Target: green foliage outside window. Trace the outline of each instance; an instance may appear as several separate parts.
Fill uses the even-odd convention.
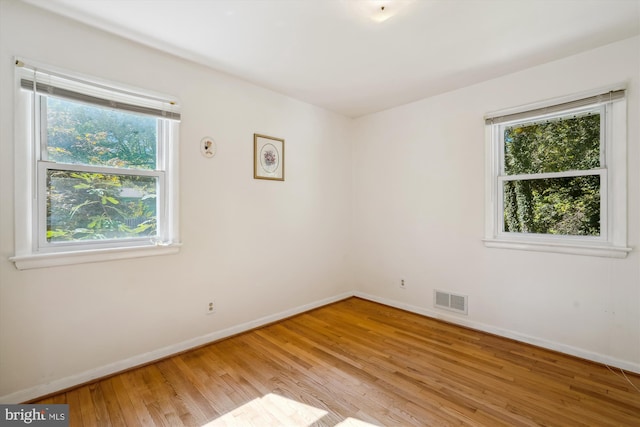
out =
[[[114,168],[113,174],[50,169],[47,174],[47,240],[51,242],[155,236],[157,227],[156,204],[157,178],[152,176],[140,176],[117,173],[117,168],[128,169],[151,170],[156,169],[157,119],[49,97],[47,101],[47,136],[46,147],[49,160],[59,163],[74,164]]]
[[[585,236],[600,236],[600,176],[595,174],[583,176],[505,180],[504,185],[504,231],[511,232]],[[506,175],[521,175],[590,170],[600,168],[600,115],[596,113],[543,122],[507,127],[504,132],[504,167]]]

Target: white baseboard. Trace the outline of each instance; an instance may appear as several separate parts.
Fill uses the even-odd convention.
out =
[[[439,319],[454,324],[470,328],[476,330],[530,344],[580,358],[614,367],[623,369],[629,372],[640,374],[640,364],[618,359],[556,342],[542,339],[513,331],[477,322],[471,321],[452,315],[396,301],[361,292],[354,292],[354,296],[436,319]]]
[[[361,292],[348,292],[320,300],[234,326],[159,349],[53,381],[48,383],[22,390],[0,397],[0,404],[8,404],[24,402],[82,384],[158,360],[222,339],[253,329],[329,304],[354,296],[429,317],[477,330],[512,339],[614,367],[640,374],[640,364],[618,359],[555,342],[541,339],[505,329],[468,320],[452,315]]]
[[[158,360],[222,339],[284,319],[353,296],[352,291],[320,300],[247,322],[225,329],[191,339],[172,345],[96,368],[40,385],[5,395],[0,397],[0,404],[13,404],[28,401],[82,384]]]

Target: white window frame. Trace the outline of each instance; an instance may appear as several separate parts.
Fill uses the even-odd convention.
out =
[[[178,253],[180,246],[178,224],[178,146],[180,109],[177,100],[168,96],[105,81],[30,61],[16,58],[15,87],[15,254],[11,259],[18,269],[38,268]],[[44,81],[53,86],[92,97],[106,99],[115,109],[124,104],[147,111],[153,111],[167,118],[158,121],[157,169],[148,171],[58,163],[48,160],[42,142],[41,130],[43,118],[39,91],[21,89],[25,79]],[[103,241],[51,243],[46,240],[46,172],[51,169],[93,172],[122,175],[152,176],[158,178],[157,225],[157,236],[153,238],[133,238],[107,240]]]
[[[486,198],[485,207],[485,236],[484,240],[485,247],[619,258],[625,258],[632,249],[627,247],[627,193],[626,152],[627,136],[626,99],[623,85],[613,87],[492,113],[486,116],[485,137]],[[503,184],[515,178],[551,178],[599,174],[601,182],[600,236],[574,236],[504,232]],[[573,171],[515,176],[504,176],[504,128],[517,123],[530,122],[583,113],[590,110],[598,110],[601,118],[601,131],[600,168],[588,171]],[[611,93],[618,95],[613,100]]]

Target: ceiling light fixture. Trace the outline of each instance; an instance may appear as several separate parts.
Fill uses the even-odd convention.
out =
[[[356,14],[365,17],[369,20],[379,23],[386,21],[396,15],[414,0],[348,0],[348,3]]]

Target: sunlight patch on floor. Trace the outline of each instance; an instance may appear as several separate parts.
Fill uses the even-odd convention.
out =
[[[378,427],[377,425],[368,423],[360,420],[349,417],[343,421],[336,425],[336,427]]]
[[[280,426],[284,425],[291,426],[308,426],[316,422],[326,415],[326,411],[271,393],[262,397],[257,398],[206,424],[202,427],[243,426]]]
[[[254,399],[224,415],[203,425],[202,427],[247,426],[279,426],[304,427],[309,426],[317,422],[327,415],[327,411],[272,393],[270,393],[262,397]],[[378,427],[376,426],[350,417],[335,425],[337,427]]]

